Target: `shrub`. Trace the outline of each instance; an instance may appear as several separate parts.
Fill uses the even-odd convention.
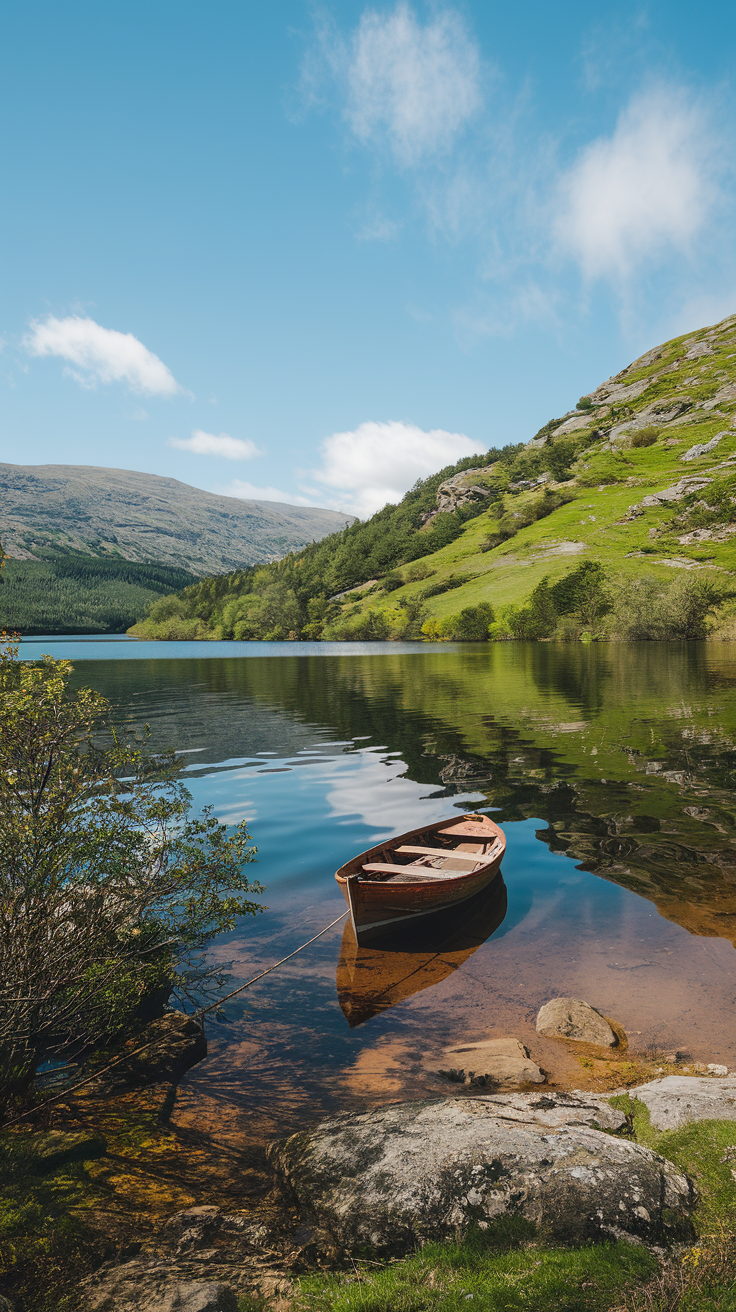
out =
[[[587,411],[593,409],[593,403],[591,397],[586,395],[587,396],[581,396],[576,405],[576,409],[580,411]]]
[[[725,598],[726,594],[710,581],[686,575],[671,581],[648,577],[633,580],[621,589],[614,606],[610,624],[611,635],[615,638],[628,641],[645,640],[683,640],[702,639],[707,633],[707,618]]]
[[[325,628],[323,635],[325,640],[340,641],[386,641],[391,635],[391,619],[385,611],[370,610],[361,614],[341,617]]]
[[[189,818],[191,798],[178,778],[178,766],[171,755],[147,760],[136,743],[113,733],[113,747],[103,751],[97,740],[111,709],[105,698],[87,687],[70,696],[71,664],[46,657],[38,664],[19,660],[16,646],[0,649],[0,1105],[26,1097],[39,1065],[51,1055],[76,1053],[127,1031],[147,994],[163,987],[164,998],[174,989],[187,995],[212,973],[196,964],[203,947],[214,936],[233,927],[238,916],[260,910],[242,894],[263,891],[245,879],[242,867],[255,856],[244,823],[230,837],[208,810],[196,819]]]
[[[494,621],[495,617],[493,607],[488,603],[481,603],[476,606],[465,607],[458,616],[453,616],[451,620],[452,627],[451,632],[453,639],[457,641],[487,641],[489,636],[489,627]]]
[[[460,574],[453,574],[424,589],[421,594],[423,598],[427,599],[453,589],[459,588],[472,579],[474,575],[470,573],[462,573]]]
[[[394,570],[389,572],[383,579],[383,590],[388,593],[396,590],[404,586],[404,580],[399,572]]]
[[[643,448],[648,447],[656,443],[660,430],[655,426],[646,426],[633,434],[629,445],[633,448]]]

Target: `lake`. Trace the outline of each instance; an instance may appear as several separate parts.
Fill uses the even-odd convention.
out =
[[[45,651],[74,660],[74,680],[105,693],[125,723],[151,726],[153,747],[172,746],[185,755],[187,780],[196,808],[210,803],[223,823],[247,820],[259,853],[252,874],[265,885],[268,911],[212,945],[212,956],[231,965],[233,988],[295,949],[345,910],[333,873],[350,855],[403,830],[468,809],[488,810],[508,834],[503,886],[454,936],[405,951],[358,953],[343,920],[302,954],[226,1005],[224,1017],[209,1025],[210,1058],[183,1081],[176,1106],[180,1123],[217,1123],[225,1133],[270,1137],[317,1119],[328,1111],[448,1091],[436,1073],[442,1048],[453,1041],[516,1034],[555,1081],[574,1083],[582,1068],[563,1046],[536,1036],[533,1020],[541,1003],[556,995],[580,996],[622,1023],[635,1050],[681,1048],[698,1060],[736,1064],[736,800],[736,647],[730,644],[326,644],[139,643],[125,639],[33,638],[21,644],[28,659]]]

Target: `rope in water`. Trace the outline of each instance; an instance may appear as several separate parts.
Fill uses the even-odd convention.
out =
[[[97,1080],[116,1066],[127,1061],[163,1041],[166,1036],[159,1036],[135,1049],[120,1056],[101,1069],[69,1088],[47,1099],[36,1107],[29,1109],[4,1123],[4,1128],[40,1111],[52,1103],[68,1097],[82,1087]],[[348,915],[350,911],[345,911],[321,930],[314,936],[295,950],[224,997],[194,1013],[192,1019],[200,1021],[203,1016],[222,1005],[288,961],[316,941]]]

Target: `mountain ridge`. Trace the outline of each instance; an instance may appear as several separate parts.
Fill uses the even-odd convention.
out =
[[[1,539],[7,556],[21,561],[75,553],[99,557],[109,555],[140,563],[169,565],[203,576],[276,560],[352,523],[354,516],[320,508],[241,499],[207,492],[172,478],[131,470],[79,465],[16,465],[3,462],[0,466],[0,493],[3,505]]]

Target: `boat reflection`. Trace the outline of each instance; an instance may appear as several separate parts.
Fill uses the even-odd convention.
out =
[[[415,929],[402,938],[387,939],[385,947],[377,943],[362,947],[357,944],[352,923],[348,920],[344,930],[336,978],[338,1001],[351,1029],[398,1003],[441,982],[466,961],[502,925],[507,909],[507,889],[500,872],[490,885],[474,898],[464,903],[453,912],[444,914],[441,925],[421,931]]]

